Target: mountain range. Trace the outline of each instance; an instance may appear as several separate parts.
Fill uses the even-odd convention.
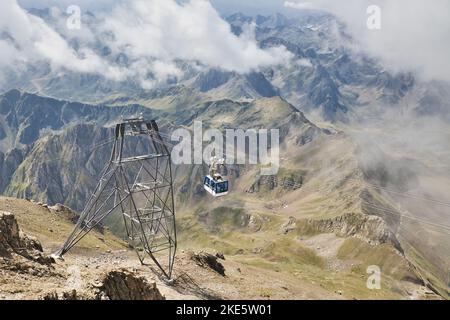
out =
[[[450,225],[446,195],[450,179],[450,158],[448,146],[450,127],[450,84],[442,82],[420,80],[409,72],[394,73],[385,69],[379,60],[354,50],[354,41],[335,17],[325,14],[313,14],[292,18],[281,15],[251,17],[239,13],[226,18],[233,32],[239,36],[245,23],[254,22],[256,38],[260,47],[284,46],[295,58],[293,62],[243,74],[212,68],[193,69],[185,62],[177,62],[185,69],[184,76],[149,90],[132,81],[115,83],[100,76],[73,73],[55,74],[45,65],[35,66],[19,76],[13,75],[0,96],[0,193],[7,196],[30,199],[47,205],[64,204],[77,211],[81,211],[109,157],[114,124],[124,118],[141,114],[146,118],[155,119],[167,135],[175,128],[192,129],[194,121],[202,121],[205,128],[280,129],[281,167],[277,175],[260,176],[258,166],[234,165],[227,168],[232,190],[227,198],[211,201],[203,189],[202,180],[208,169],[206,165],[174,166],[178,225],[182,248],[210,248],[232,256],[245,265],[290,275],[334,293],[343,290],[346,297],[364,298],[374,294],[365,287],[366,268],[375,265],[383,269],[384,288],[377,297],[416,298],[425,287],[439,297],[448,298],[449,235],[441,228]],[[127,64],[127,56],[113,56],[98,36],[94,49],[109,60]],[[124,230],[115,216],[106,223],[116,235],[122,238]],[[52,23],[47,10],[30,11]],[[430,126],[440,134],[429,135]]]
[[[284,46],[294,57],[291,62],[242,75],[238,73],[208,68],[193,68],[189,63],[181,61],[177,63],[184,75],[160,84],[155,89],[143,89],[137,81],[131,79],[121,82],[115,82],[98,75],[71,72],[55,73],[45,64],[33,66],[21,74],[12,73],[1,89],[5,91],[12,89],[21,89],[28,92],[38,93],[64,100],[81,101],[92,104],[106,103],[131,104],[137,103],[148,106],[165,108],[189,105],[196,102],[222,98],[241,99],[252,99],[279,95],[304,112],[316,111],[327,121],[345,121],[356,117],[366,109],[375,105],[407,107],[415,114],[437,114],[448,118],[450,88],[448,83],[443,82],[418,80],[411,72],[390,72],[375,58],[361,51],[355,50],[355,42],[336,18],[326,14],[313,14],[290,18],[280,14],[252,17],[241,14],[235,14],[225,18],[233,32],[239,36],[245,24],[254,23],[256,40],[261,48]],[[95,41],[83,44],[113,64],[126,66],[129,59],[125,54],[114,55],[105,41],[105,34],[95,34]],[[48,10],[31,10],[32,13],[42,18],[57,30],[60,26],[53,19]],[[95,26],[96,18],[92,13],[85,23]],[[81,39],[72,40],[73,49],[81,47]]]

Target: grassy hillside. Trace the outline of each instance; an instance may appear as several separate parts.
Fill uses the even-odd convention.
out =
[[[14,214],[22,231],[40,240],[48,253],[52,253],[61,247],[74,227],[73,223],[66,217],[53,212],[37,204],[32,203],[26,200],[12,198],[0,197],[0,211],[10,212]],[[97,231],[93,231],[82,240],[73,251],[86,251],[98,249],[103,251],[110,250],[125,249],[125,243],[120,240],[108,231],[101,233]]]

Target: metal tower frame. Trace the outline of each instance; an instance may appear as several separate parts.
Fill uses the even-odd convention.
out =
[[[122,215],[128,237],[128,242],[136,251],[141,263],[144,264],[146,257],[150,258],[168,279],[171,280],[177,245],[172,173],[170,152],[162,139],[155,121],[147,122],[142,118],[125,119],[122,123],[116,125],[115,132],[115,138],[110,160],[102,172],[101,177],[94,191],[87,202],[73,231],[57,255],[61,257],[69,251],[93,229],[98,226],[109,216],[114,213],[118,213]],[[162,252],[168,252],[168,263],[160,263]],[[136,154],[144,150],[143,154]]]

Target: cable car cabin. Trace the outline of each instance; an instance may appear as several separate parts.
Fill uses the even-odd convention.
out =
[[[228,181],[223,179],[220,175],[214,175],[216,176],[212,177],[209,175],[204,178],[204,186],[205,190],[215,197],[218,197],[227,195],[229,190],[229,185]]]

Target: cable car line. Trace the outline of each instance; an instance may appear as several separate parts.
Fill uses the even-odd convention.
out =
[[[375,189],[383,190],[389,193],[390,193],[413,199],[425,201],[432,202],[439,205],[445,206],[450,208],[450,203],[449,203],[439,200],[431,198],[422,198],[416,195],[408,193],[393,190],[380,186],[363,181],[363,183],[372,188]],[[357,181],[361,182],[362,181],[352,178],[347,179],[350,180]]]
[[[398,215],[403,218],[410,219],[408,220],[413,220],[439,228],[444,229],[450,231],[450,227],[449,225],[443,225],[420,218],[404,214],[403,213],[399,211],[395,211],[377,206],[373,204],[367,202],[363,202],[363,204],[373,208],[391,213]],[[450,236],[450,232],[448,233]]]

